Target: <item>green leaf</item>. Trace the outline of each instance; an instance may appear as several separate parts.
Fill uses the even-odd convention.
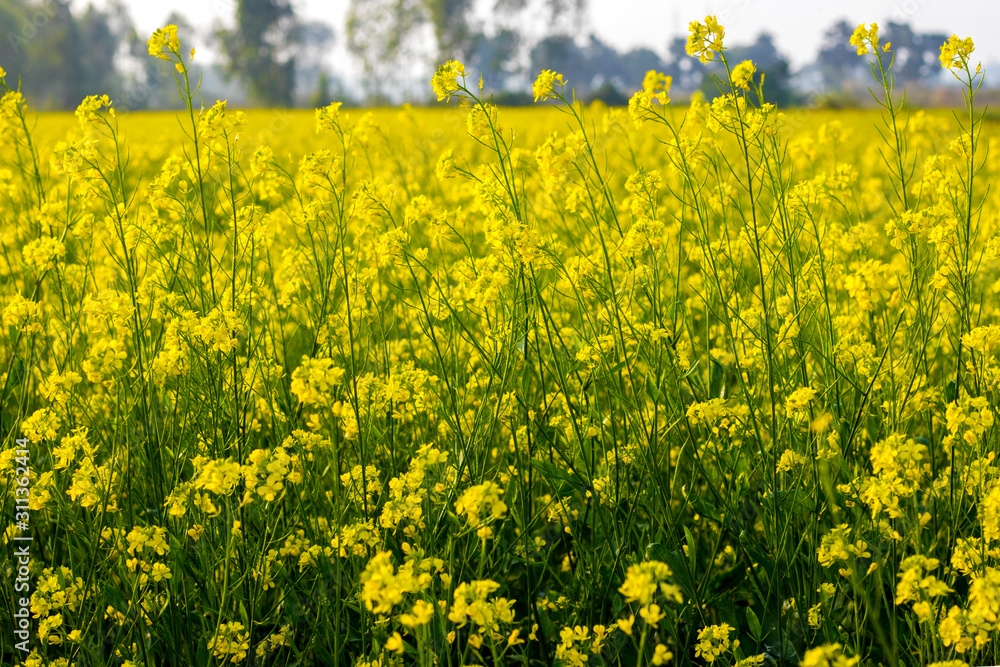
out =
[[[946,402],[949,403],[957,400],[957,394],[958,394],[956,382],[954,380],[950,380],[946,386],[945,392]]]
[[[567,495],[575,491],[581,491],[585,489],[586,485],[566,471],[560,468],[554,464],[546,461],[532,458],[529,463],[548,480],[553,490],[563,495]]]
[[[656,383],[648,380],[645,384],[645,391],[647,395],[652,401],[657,402],[659,401],[661,393],[659,388]]]
[[[628,359],[624,359],[608,369],[606,374],[613,375],[624,369],[628,362]]]
[[[751,607],[748,607],[746,617],[751,636],[755,641],[759,642],[761,638],[761,629],[760,620]]]
[[[196,659],[196,667],[208,667],[210,660],[210,656],[208,650],[208,644],[205,642],[197,642],[198,647]]]
[[[686,542],[688,549],[688,559],[691,572],[697,571],[696,548],[696,543],[691,532],[687,526],[683,526],[683,530],[686,538]]]
[[[725,388],[726,370],[714,357],[711,361],[710,374],[710,385],[709,394],[711,398],[725,398]]]

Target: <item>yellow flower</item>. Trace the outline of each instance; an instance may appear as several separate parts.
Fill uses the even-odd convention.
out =
[[[808,610],[808,615],[807,617],[809,626],[814,629],[820,626],[823,620],[822,607],[822,603],[817,603]]]
[[[816,390],[811,387],[800,387],[789,394],[785,401],[785,414],[788,418],[797,422],[804,420],[809,416],[809,407],[816,398]]]
[[[451,95],[459,92],[459,88],[457,80],[460,77],[464,78],[467,74],[463,64],[457,61],[449,60],[437,70],[436,74],[432,78],[431,83],[433,90],[437,96],[438,101],[444,101],[449,100]]]
[[[723,48],[724,29],[718,22],[715,16],[710,16],[705,17],[705,22],[694,21],[689,24],[689,35],[686,48],[687,55],[699,58],[702,63],[706,63],[714,59],[714,52],[721,52]]]
[[[378,614],[390,614],[394,606],[402,602],[406,593],[418,593],[431,583],[431,574],[418,571],[419,562],[408,560],[396,571],[392,562],[392,554],[388,552],[379,552],[369,561],[361,575],[362,589],[361,598],[369,611]]]
[[[553,96],[555,86],[564,86],[565,82],[561,74],[548,70],[543,70],[534,82],[533,87],[534,101],[538,102],[539,100],[543,101]]]
[[[879,49],[878,37],[878,27],[877,23],[872,23],[870,28],[866,29],[865,24],[863,23],[858,26],[850,39],[850,45],[857,47],[857,55],[864,55],[869,53],[869,45],[874,53]]]
[[[316,132],[318,133],[322,130],[328,130],[332,131],[336,130],[340,107],[342,106],[342,102],[334,102],[328,106],[320,109],[315,109],[315,118]]]
[[[473,137],[481,141],[486,141],[490,139],[494,132],[499,133],[500,131],[498,113],[498,108],[494,105],[487,103],[473,107],[467,117],[467,126],[469,134]]]
[[[806,457],[790,449],[783,451],[776,468],[777,472],[789,472],[801,466],[807,461]]]
[[[457,514],[466,516],[470,527],[478,528],[485,522],[500,519],[507,510],[507,505],[499,498],[504,492],[495,482],[485,482],[485,483],[468,488],[455,503],[455,510]]]
[[[400,623],[408,627],[413,628],[429,623],[432,619],[434,614],[434,606],[430,603],[424,600],[419,600],[414,603],[410,614],[404,613],[399,615]]]
[[[820,546],[817,550],[817,556],[820,563],[823,567],[831,567],[837,560],[848,561],[852,556],[863,557],[870,557],[871,554],[867,551],[867,543],[862,540],[858,540],[853,544],[849,541],[851,529],[847,524],[841,524],[822,537]]]
[[[56,238],[48,236],[43,236],[26,244],[22,250],[22,255],[25,262],[37,276],[53,268],[64,259],[66,252],[64,244]]]
[[[647,607],[640,608],[640,615],[649,626],[656,626],[666,615],[662,611],[659,605],[655,604],[652,604]]]
[[[858,664],[860,660],[858,657],[850,658],[842,654],[841,645],[837,643],[825,644],[807,651],[803,659],[800,663],[800,667],[852,667]]]
[[[658,644],[655,649],[652,659],[652,664],[657,666],[662,665],[673,659],[673,654],[668,650],[666,646],[662,644]]]
[[[386,650],[395,652],[399,654],[403,654],[405,645],[400,634],[394,631],[384,645]]]
[[[30,334],[42,331],[41,318],[42,312],[41,303],[24,298],[21,294],[15,293],[4,309],[2,319],[4,325],[17,327],[21,332]]]
[[[672,83],[672,77],[658,72],[654,70],[648,70],[644,76],[643,85],[643,92],[655,94],[669,91]]]
[[[335,366],[333,360],[328,358],[321,358],[313,359],[304,354],[300,366],[294,370],[292,375],[291,390],[304,405],[326,406],[330,404],[335,389],[345,372],[342,368]]]
[[[212,639],[208,642],[207,646],[218,659],[224,660],[229,656],[229,661],[235,664],[244,660],[250,645],[249,636],[244,627],[240,622],[221,624]]]
[[[454,163],[453,149],[449,148],[440,157],[435,167],[435,174],[438,179],[442,180],[455,177],[456,173],[456,169]]]
[[[100,123],[101,119],[98,112],[103,106],[113,118],[115,116],[111,99],[105,94],[100,96],[94,95],[85,97],[76,110],[75,113],[82,128]]]
[[[629,566],[624,584],[618,589],[620,593],[625,596],[627,602],[633,602],[638,601],[642,606],[650,605],[657,591],[661,592],[664,596],[679,603],[683,601],[679,588],[667,579],[673,575],[670,569],[665,563],[657,561],[648,561],[643,563]]]
[[[448,615],[448,619],[462,627],[470,620],[482,627],[490,627],[495,621],[495,607],[487,601],[487,597],[499,588],[499,584],[491,580],[479,580],[461,584],[454,590],[454,600]]]
[[[748,89],[756,69],[752,61],[747,60],[742,62],[732,70],[731,79],[734,88]]]
[[[699,630],[698,638],[699,642],[695,648],[695,657],[701,657],[710,664],[723,654],[739,647],[739,640],[730,641],[730,635],[735,629],[727,623],[705,627]]]
[[[180,48],[179,39],[177,35],[178,26],[172,24],[156,30],[148,40],[149,54],[161,59],[171,61],[170,53],[163,53],[164,49],[179,56]]]
[[[940,56],[940,61],[943,68],[947,69],[951,68],[960,69],[968,63],[968,59],[974,49],[974,45],[971,38],[960,39],[957,35],[953,34],[941,47]]]

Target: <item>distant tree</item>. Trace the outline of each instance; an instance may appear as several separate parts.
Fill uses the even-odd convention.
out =
[[[349,52],[360,61],[364,72],[364,86],[371,97],[412,68],[429,32],[433,39],[433,67],[449,60],[458,60],[489,78],[497,90],[519,70],[517,63],[526,42],[517,26],[521,14],[538,3],[525,0],[494,0],[489,30],[473,16],[474,0],[350,0],[347,24],[347,44]],[[548,33],[535,46],[542,52],[558,52],[568,47],[556,43],[579,33],[587,0],[541,0],[541,5],[547,12]],[[554,64],[546,63],[545,69],[554,69]]]
[[[629,96],[624,93],[610,81],[606,81],[594,89],[583,98],[588,104],[598,100],[609,106],[624,106],[628,104],[629,100]]]
[[[699,59],[689,56],[686,51],[686,37],[675,37],[668,46],[668,59],[664,66],[663,72],[672,77],[672,88],[684,91],[692,91],[698,89],[706,72],[706,67]]]
[[[69,3],[61,0],[55,0],[48,8],[48,19],[33,33],[30,27],[37,25],[29,20],[21,25],[17,35],[29,38],[19,43],[25,57],[22,69],[22,90],[28,99],[42,108],[74,109],[85,96],[88,86],[84,84],[84,78],[88,76],[81,35]],[[26,16],[31,17],[42,8],[42,3],[32,3],[27,6]],[[91,94],[99,92],[113,94],[114,90],[98,91],[90,90]]]
[[[330,79],[328,73],[324,70],[320,70],[318,77],[317,88],[315,93],[310,98],[309,102],[310,106],[317,109],[325,107],[333,102],[330,90]]]
[[[246,82],[254,101],[267,106],[291,106],[294,98],[296,62],[295,58],[300,26],[290,0],[236,0],[236,26],[231,29],[220,28],[215,31],[225,63],[225,70],[228,77],[238,77]]]
[[[790,65],[788,60],[778,49],[774,43],[771,34],[764,32],[759,35],[754,43],[747,47],[735,47],[726,54],[734,66],[745,60],[751,60],[757,68],[758,72],[764,71],[763,88],[764,102],[773,103],[780,107],[789,106],[795,102],[795,96],[791,86]]]
[[[940,48],[947,39],[947,35],[940,33],[916,33],[906,24],[889,22],[886,28],[884,40],[891,44],[890,51],[892,55],[894,76],[902,82],[915,82],[936,77],[941,71],[939,60]]]
[[[198,32],[197,28],[193,25],[187,17],[177,10],[172,10],[164,22],[165,25],[176,25],[178,28],[178,35],[181,40],[189,40],[195,37]],[[212,35],[202,35],[211,39]],[[147,46],[144,41],[143,47]]]
[[[400,78],[400,72],[407,64],[415,50],[417,29],[426,22],[426,12],[421,0],[351,0],[346,23],[347,48],[361,62],[363,71],[363,86],[369,97],[385,97],[386,87]]]
[[[645,75],[650,69],[662,72],[667,68],[666,64],[656,52],[646,48],[640,48],[628,51],[620,56],[621,83],[624,90],[633,91],[641,89]]]
[[[7,84],[15,88],[18,75],[22,74],[27,58],[27,45],[29,41],[28,37],[20,35],[29,25],[33,37],[37,32],[37,28],[31,23],[30,3],[14,0],[0,0],[0,26],[4,26],[6,34],[0,41],[0,63],[7,72]]]
[[[746,60],[752,61],[757,69],[757,78],[763,73],[763,102],[771,103],[781,107],[788,107],[797,101],[791,85],[790,65],[786,57],[778,51],[771,35],[765,32],[760,34],[752,45],[727,47],[726,57],[732,68]],[[720,92],[715,82],[705,77],[700,88],[708,98],[716,97]],[[710,71],[724,81],[726,77],[725,71],[719,63],[714,63]]]
[[[86,95],[107,93],[114,99],[123,91],[123,79],[119,66],[119,56],[127,50],[128,41],[134,30],[125,8],[119,0],[111,0],[104,10],[89,4],[80,14],[74,15],[71,4],[65,0],[30,2],[14,0],[0,0],[0,25],[6,30],[0,42],[0,63],[8,71],[7,84],[15,87],[21,78],[23,92],[32,105],[42,108],[74,109]]]
[[[471,25],[470,13],[473,6],[472,0],[423,0],[428,19],[433,27],[437,46],[437,59],[442,62],[451,59],[466,60],[472,49],[476,32]]]
[[[579,94],[584,94],[588,91],[602,86],[606,83],[610,83],[617,88],[623,86],[625,75],[621,55],[614,47],[606,43],[596,35],[592,33],[582,51],[584,62],[580,64],[586,72],[585,78],[576,82],[576,89]]]
[[[512,56],[517,53],[521,46],[521,35],[516,31],[504,28],[499,30],[493,36],[487,36],[484,32],[480,31],[473,37],[467,64],[472,68],[481,72],[484,76],[486,85],[493,90],[504,90],[510,78],[516,74],[516,64]]]
[[[334,33],[332,27],[322,21],[308,21],[300,24],[298,32],[298,42],[296,46],[296,85],[297,91],[296,100],[304,102],[316,109],[318,105],[313,104],[313,99],[318,94],[317,87],[326,86],[325,90],[329,93],[331,83],[329,74],[325,69],[324,61],[334,41]]]
[[[531,50],[529,56],[531,79],[541,71],[546,69],[560,72],[568,84],[567,91],[571,88],[581,91],[589,89],[592,76],[592,72],[585,54],[583,50],[570,35],[563,34],[547,36],[538,42]]]
[[[864,71],[866,60],[857,54],[857,49],[849,43],[856,26],[851,25],[845,20],[840,20],[828,28],[824,33],[817,58],[818,65],[825,84],[829,87],[837,89],[843,88],[845,82],[856,77]]]
[[[108,93],[115,94],[121,91],[121,79],[116,63],[120,53],[127,44],[128,32],[131,28],[131,22],[123,23],[117,18],[125,13],[121,2],[111,1],[106,10],[97,9],[94,5],[88,4],[83,14],[75,21],[76,37],[82,49],[80,53],[86,53],[86,59],[79,85],[83,90],[76,90],[77,94],[83,93],[80,98],[90,94]]]
[[[579,97],[588,100],[597,96],[611,104],[616,104],[626,90],[633,91],[639,88],[646,73],[651,69],[662,71],[665,65],[660,56],[650,49],[634,49],[623,54],[593,34],[589,36],[587,43],[581,47],[569,34],[549,36],[538,42],[530,53],[530,62],[533,76],[543,69],[550,69],[560,72]]]

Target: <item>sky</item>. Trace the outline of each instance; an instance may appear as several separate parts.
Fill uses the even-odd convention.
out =
[[[584,32],[592,32],[620,50],[648,46],[662,55],[672,36],[686,35],[688,23],[714,13],[726,29],[726,42],[749,43],[763,30],[771,32],[779,48],[797,68],[813,60],[825,29],[837,20],[845,19],[850,23],[899,21],[908,23],[919,32],[941,32],[974,38],[977,54],[984,64],[1000,62],[1000,29],[1000,3],[993,0],[599,0],[589,0]],[[236,0],[126,0],[140,34],[146,34],[163,25],[171,11],[178,11],[200,29],[217,19],[232,20]],[[337,40],[328,62],[338,74],[347,75],[355,68],[344,48],[344,26],[349,0],[292,0],[302,18],[323,20],[334,27]]]

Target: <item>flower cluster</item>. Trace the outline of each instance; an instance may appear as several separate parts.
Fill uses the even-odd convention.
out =
[[[706,63],[714,59],[714,52],[720,52],[724,49],[722,41],[724,36],[724,28],[718,22],[715,16],[710,15],[705,18],[704,23],[696,21],[689,23],[689,34],[686,47],[686,51],[688,55],[699,58],[702,63]]]
[[[532,88],[535,102],[544,101],[553,96],[557,86],[561,89],[566,83],[561,74],[548,70],[542,70],[533,84]]]

